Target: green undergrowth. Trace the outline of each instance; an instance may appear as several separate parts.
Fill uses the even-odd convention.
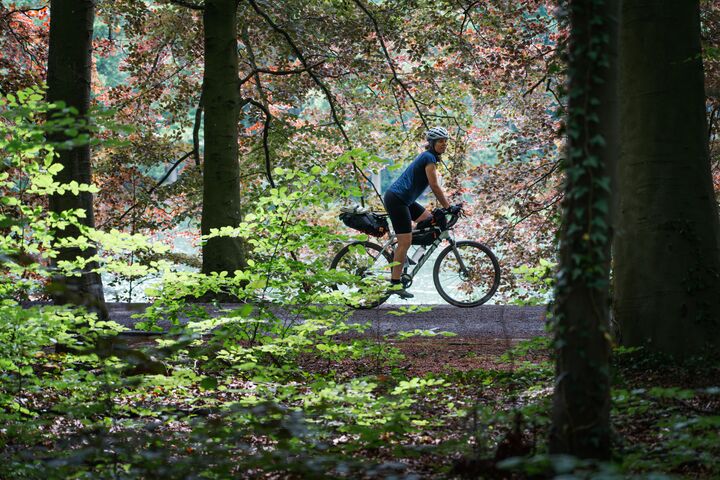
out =
[[[26,351],[25,360],[17,360],[15,372],[3,374],[1,449],[4,457],[0,469],[1,478],[141,478],[158,474],[166,478],[229,478],[235,476],[263,478],[273,472],[297,478],[413,478],[417,476],[448,476],[462,471],[462,459],[493,454],[519,415],[522,429],[540,433],[546,423],[547,396],[539,385],[549,381],[548,365],[523,365],[513,372],[503,368],[411,377],[403,374],[404,355],[386,339],[337,340],[338,326],[328,329],[327,322],[309,321],[292,328],[285,337],[266,331],[252,340],[247,337],[263,316],[245,318],[248,307],[228,311],[222,327],[201,331],[196,324],[151,343],[131,345],[116,342],[109,356],[80,348],[76,353],[56,353],[44,347]],[[336,367],[349,358],[363,374],[340,373]],[[53,307],[38,307],[24,311],[29,315],[52,315]],[[511,408],[504,404],[506,394],[513,397]]]
[[[615,354],[613,398],[614,458],[606,464],[547,454],[545,442],[550,423],[553,368],[541,338],[517,344],[492,367],[465,370],[449,368],[446,373],[407,377],[404,367],[414,361],[386,338],[342,340],[322,322],[288,333],[283,340],[251,342],[245,336],[255,321],[247,321],[248,306],[229,310],[221,328],[206,330],[188,326],[154,341],[115,341],[111,355],[94,348],[63,354],[37,344],[15,344],[16,357],[3,363],[0,420],[1,478],[145,478],[155,474],[167,478],[272,478],[273,473],[288,478],[546,478],[564,474],[564,478],[714,478],[720,471],[717,432],[720,388],[709,386],[718,369],[710,366],[695,371],[693,382],[686,382],[687,366],[654,365],[651,370],[628,360],[637,353],[620,350]],[[25,309],[5,305],[2,312],[17,310],[26,323],[67,317],[67,310],[48,306]],[[109,336],[108,330],[93,327],[94,332]],[[235,326],[246,333],[230,336]],[[237,326],[226,318],[244,319]]]

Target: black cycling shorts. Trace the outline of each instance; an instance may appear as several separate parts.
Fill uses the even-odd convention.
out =
[[[395,234],[411,233],[412,229],[411,222],[417,219],[425,212],[425,208],[417,202],[415,202],[408,206],[396,195],[392,191],[387,191],[384,196],[384,201],[386,210],[391,220]]]

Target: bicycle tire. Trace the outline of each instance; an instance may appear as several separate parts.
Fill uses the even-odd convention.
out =
[[[387,250],[383,251],[381,246],[371,242],[365,242],[357,241],[346,245],[337,253],[331,262],[330,267],[331,270],[343,270],[358,276],[362,279],[366,277],[364,268],[368,266],[363,264],[355,265],[353,261],[347,262],[347,266],[341,263],[353,254],[353,249],[357,250],[360,247],[364,247],[365,251],[372,250],[378,254],[374,257],[370,254],[373,260],[373,264],[377,257],[382,254],[387,263],[392,263],[392,257]],[[349,306],[359,309],[369,309],[374,308],[382,304],[389,298],[390,294],[383,294],[376,298],[367,300],[367,298],[365,303],[348,303]],[[371,275],[383,275],[383,269],[379,268]],[[340,290],[343,285],[334,285],[332,289]],[[389,269],[386,273],[389,279]],[[348,268],[355,269],[349,272]]]
[[[460,252],[464,264],[469,264],[473,268],[469,274],[461,271],[459,264],[453,252],[453,245],[447,246],[438,256],[433,267],[433,279],[436,289],[443,299],[452,305],[463,308],[474,307],[484,304],[496,293],[500,283],[500,268],[498,260],[492,251],[485,245],[479,242],[465,240],[455,242],[455,246]],[[449,283],[454,275],[464,284],[456,288]],[[463,255],[462,250],[473,253]]]

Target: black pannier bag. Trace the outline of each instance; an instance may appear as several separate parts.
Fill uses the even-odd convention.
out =
[[[412,241],[412,245],[417,245],[428,246],[432,244],[438,237],[440,233],[439,229],[432,227],[425,230],[417,230],[413,232]]]
[[[347,226],[353,229],[374,237],[383,237],[389,230],[388,222],[386,217],[375,213],[356,208],[344,208],[339,217],[342,222]]]

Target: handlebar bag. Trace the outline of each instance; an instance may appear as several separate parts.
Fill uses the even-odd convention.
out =
[[[446,213],[443,209],[439,208],[435,208],[432,213],[432,218],[419,222],[416,226],[417,229],[420,230],[431,227],[438,227],[442,231],[447,230],[447,220]]]

